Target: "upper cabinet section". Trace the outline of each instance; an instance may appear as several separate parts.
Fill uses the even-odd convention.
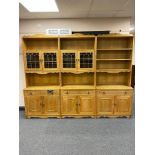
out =
[[[128,50],[132,49],[133,43],[133,38],[134,37],[130,36],[123,37],[117,36],[113,37],[98,37],[97,40],[97,49],[100,50]]]
[[[23,38],[23,42],[24,50],[58,50],[58,38]]]
[[[95,38],[94,36],[92,37],[61,37],[60,40],[60,50],[87,50],[85,49],[90,50],[94,50],[95,48]]]

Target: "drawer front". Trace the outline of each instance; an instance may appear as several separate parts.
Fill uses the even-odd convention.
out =
[[[97,90],[97,94],[100,95],[131,95],[132,93],[132,91],[124,91],[126,90],[120,91],[113,91],[101,90]]]
[[[59,90],[56,90],[50,89],[48,90],[43,90],[41,91],[41,95],[59,95]]]
[[[25,96],[38,95],[40,95],[40,91],[38,90],[30,91],[32,90],[25,90],[24,93]]]
[[[71,94],[72,95],[77,94],[84,95],[95,94],[95,91],[93,90],[62,90],[62,94],[64,95],[68,95]]]

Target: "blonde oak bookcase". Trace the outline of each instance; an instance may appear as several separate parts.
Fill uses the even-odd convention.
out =
[[[95,36],[89,35],[76,35],[62,36],[36,35],[24,36],[22,42],[25,73],[26,87],[24,90],[25,110],[25,116],[28,118],[35,117],[44,118],[55,117],[59,118],[70,117],[90,117],[94,118],[103,117],[130,117],[132,113],[132,90],[131,83],[132,63],[133,41],[133,35],[114,35],[110,34],[108,35]]]

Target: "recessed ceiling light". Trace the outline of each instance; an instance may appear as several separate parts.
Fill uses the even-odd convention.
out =
[[[33,12],[59,12],[57,5],[55,1],[56,0],[20,0],[20,2],[28,11]]]

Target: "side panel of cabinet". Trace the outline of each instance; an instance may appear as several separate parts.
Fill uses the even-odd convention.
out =
[[[26,115],[30,115],[35,116],[43,114],[42,113],[42,101],[40,96],[36,95],[31,95],[33,96],[25,96],[26,108]]]
[[[115,105],[114,114],[117,115],[131,115],[131,96],[116,96],[115,99]]]
[[[90,95],[80,95],[79,98],[79,104],[78,102],[79,108],[78,107],[79,110],[79,115],[94,115],[95,113],[95,97]]]
[[[76,115],[78,112],[77,105],[78,107],[77,103],[78,105],[77,101],[78,101],[76,96],[68,95],[64,96],[62,96],[61,105],[61,114],[64,115]]]
[[[59,95],[54,95],[50,94],[52,95],[43,96],[43,102],[44,114],[46,115],[50,115],[48,116],[53,115],[60,115],[60,108]]]
[[[97,95],[97,115],[113,115],[114,105],[114,96],[110,95]]]

